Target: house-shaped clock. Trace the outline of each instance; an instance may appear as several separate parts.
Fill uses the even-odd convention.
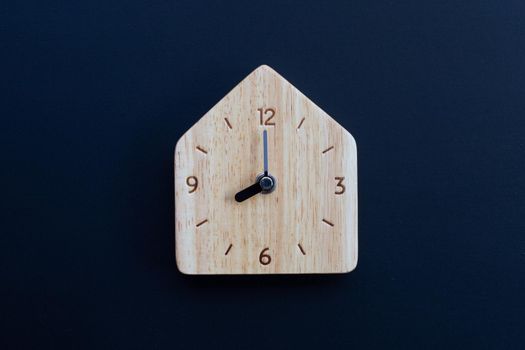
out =
[[[181,137],[177,143],[174,156],[175,180],[175,252],[178,269],[185,274],[286,274],[309,273],[342,273],[352,271],[357,264],[358,248],[357,229],[357,164],[356,143],[350,133],[270,67],[263,65],[251,73],[221,100]]]

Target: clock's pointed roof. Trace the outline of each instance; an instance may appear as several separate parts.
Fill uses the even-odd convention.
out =
[[[250,73],[242,80],[229,92],[206,113],[199,122],[204,121],[209,118],[219,119],[222,124],[224,116],[214,113],[215,110],[220,109],[222,104],[229,104],[232,100],[245,101],[249,101],[252,105],[254,99],[261,100],[261,108],[272,96],[278,96],[279,93],[297,103],[301,103],[307,105],[312,109],[317,110],[316,116],[327,119],[329,124],[334,123],[341,127],[335,120],[305,95],[297,88],[275,70],[266,64],[262,64]]]

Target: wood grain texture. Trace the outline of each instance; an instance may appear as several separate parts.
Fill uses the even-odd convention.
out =
[[[270,67],[263,65],[252,72],[181,137],[175,148],[175,189],[176,259],[179,270],[187,274],[258,274],[281,273],[340,273],[352,271],[357,263],[358,244],[357,235],[357,165],[356,145],[352,135]],[[277,189],[269,194],[259,194],[241,203],[235,202],[234,197],[237,192],[254,183],[256,176],[263,171],[263,153],[262,132],[268,129],[269,157],[269,171],[278,181]],[[271,120],[275,125],[261,126],[259,109],[273,109],[276,113]],[[188,186],[187,179],[193,175],[198,179],[197,189]],[[270,110],[264,117],[271,116]]]

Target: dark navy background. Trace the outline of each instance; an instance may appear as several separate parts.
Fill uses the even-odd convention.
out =
[[[282,348],[337,348],[442,349],[458,348],[523,349],[525,336],[525,3],[519,0],[433,1],[261,1],[257,2],[189,1],[4,1],[0,6],[1,229],[0,236],[0,349],[95,349]],[[269,64],[353,133],[358,143],[359,175],[359,265],[352,274],[337,276],[187,277],[177,272],[174,258],[173,149],[178,138],[226,93],[259,64]]]

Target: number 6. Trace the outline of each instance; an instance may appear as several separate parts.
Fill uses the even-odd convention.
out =
[[[266,265],[270,264],[271,260],[271,256],[267,254],[264,254],[265,252],[269,250],[269,248],[264,248],[261,252],[259,256],[259,261],[262,265]]]

